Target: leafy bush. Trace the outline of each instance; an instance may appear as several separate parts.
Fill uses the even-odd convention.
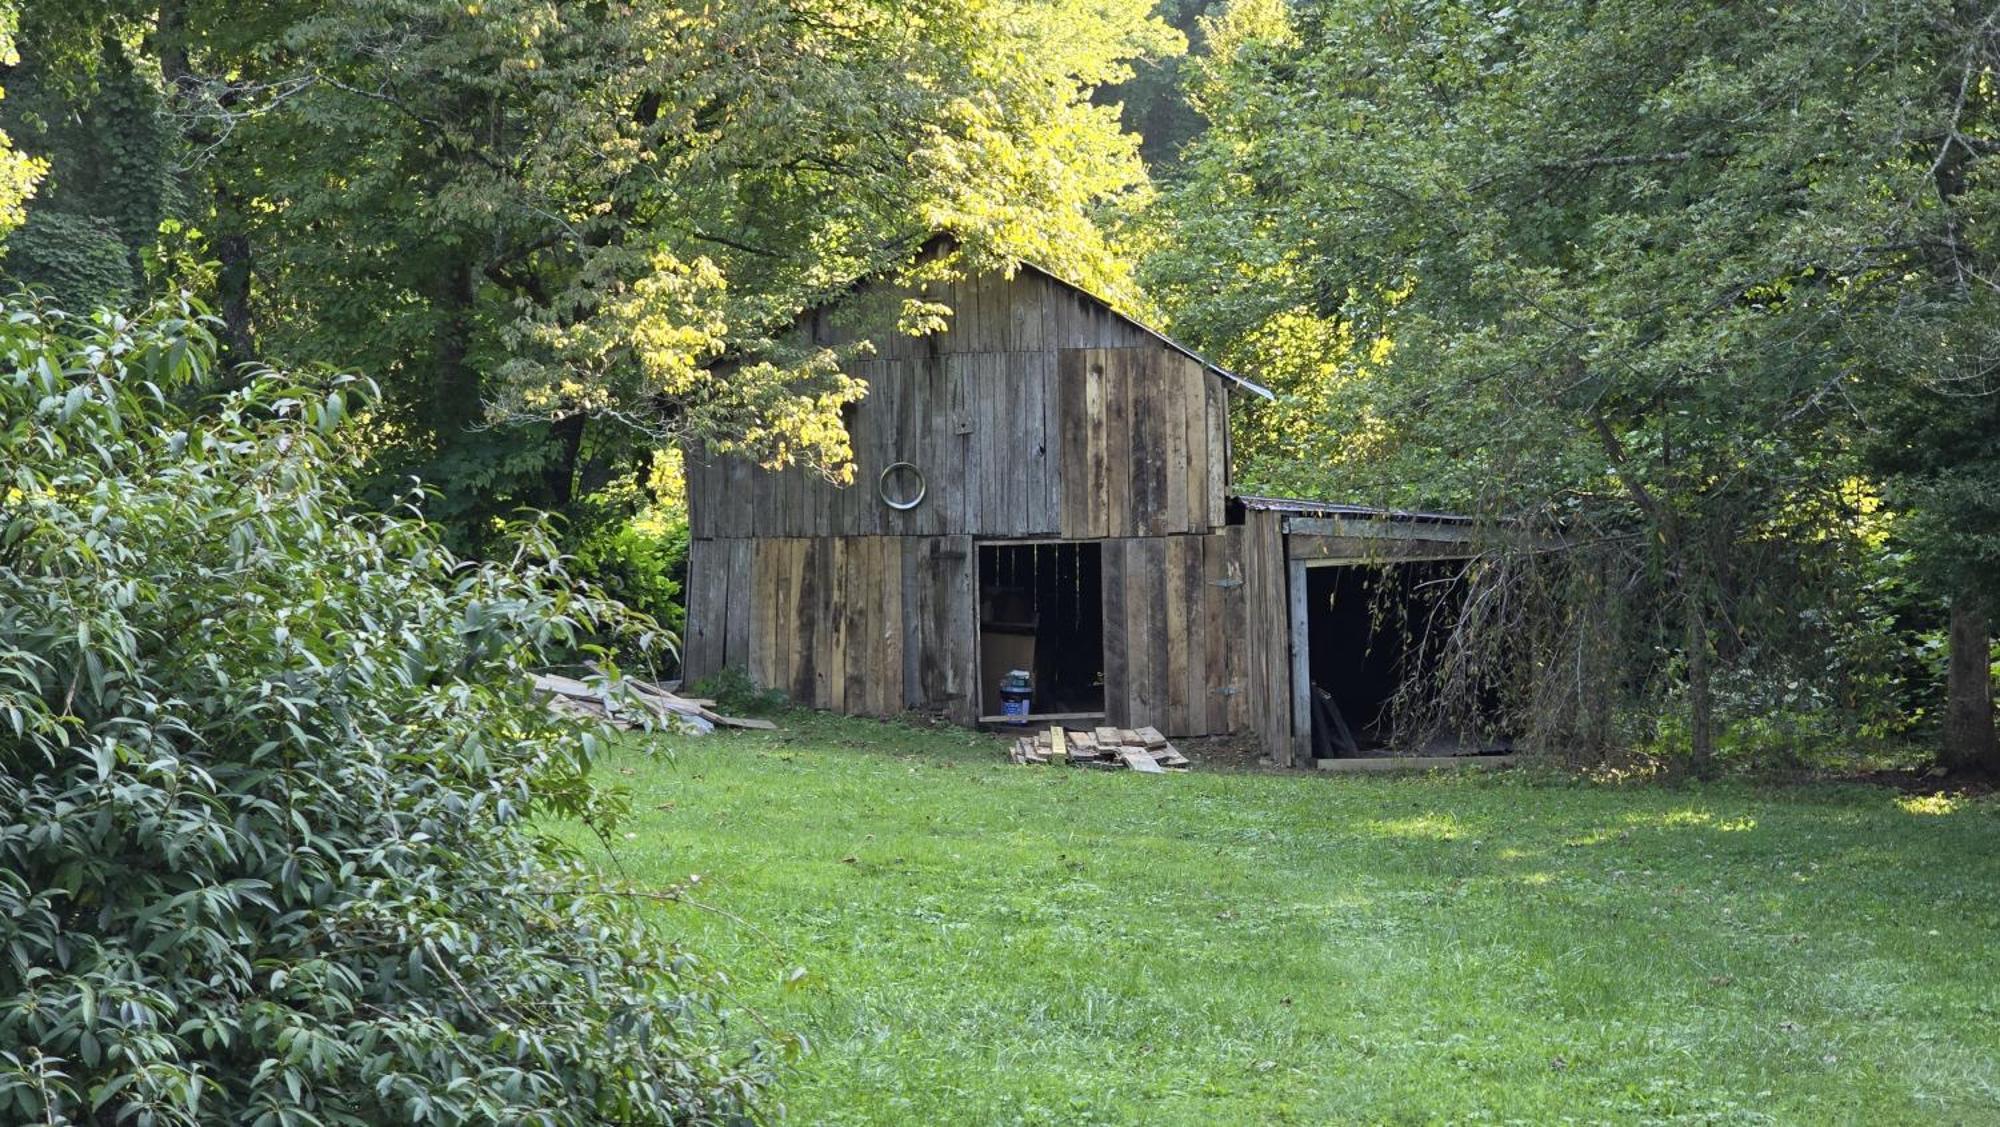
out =
[[[103,218],[38,208],[30,210],[25,224],[8,239],[5,273],[11,278],[49,292],[58,303],[75,308],[122,305],[130,298],[135,277],[126,246],[114,224]]]
[[[201,377],[213,353],[204,325],[183,309],[83,327],[17,306],[0,329],[0,995],[0,1121],[289,1124],[739,1122],[750,1116],[768,1065],[761,1042],[732,1043],[694,957],[645,931],[577,862],[526,828],[537,814],[601,817],[612,810],[586,777],[600,734],[552,718],[522,683],[540,651],[623,622],[617,606],[576,592],[533,528],[513,561],[472,565],[452,557],[419,518],[352,514],[327,443],[354,385],[306,390],[268,373],[193,419],[168,407],[168,393]]]
[[[681,584],[677,576],[684,576],[689,536],[685,519],[669,523],[641,520],[639,505],[614,486],[579,503],[569,538],[573,572],[625,605],[648,614],[669,627],[678,628],[682,619]]]

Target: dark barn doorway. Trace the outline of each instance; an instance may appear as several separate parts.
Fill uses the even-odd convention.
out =
[[[1050,718],[1102,717],[1104,709],[1101,545],[1091,542],[980,544],[978,550],[981,720],[1001,719],[1000,683],[1010,670],[1028,670],[1032,679],[1031,717]]]
[[[1423,731],[1398,703],[1398,694],[1412,679],[1432,676],[1440,651],[1458,620],[1464,602],[1463,559],[1444,559],[1400,563],[1312,565],[1305,568],[1313,756],[1319,758],[1404,754],[1453,755],[1486,751],[1479,734],[1454,735]]]

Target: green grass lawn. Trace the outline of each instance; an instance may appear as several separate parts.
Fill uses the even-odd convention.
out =
[[[624,750],[608,766],[632,792],[636,813],[608,863],[634,884],[664,886],[699,873],[699,899],[738,918],[666,904],[659,925],[728,971],[737,1001],[812,1044],[778,1093],[794,1121],[816,1123],[1715,1122],[2000,1123],[2000,808],[1993,801],[1911,800],[1880,789],[1616,786],[1519,777],[1341,778],[1209,771],[1168,777],[1007,765],[991,736],[790,714],[784,732],[661,741],[653,754]]]

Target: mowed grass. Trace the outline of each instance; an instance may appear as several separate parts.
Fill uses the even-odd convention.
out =
[[[698,873],[697,898],[721,912],[667,904],[654,910],[661,928],[728,972],[735,1001],[812,1044],[778,1091],[793,1121],[826,1124],[1611,1122],[2000,1123],[2000,811],[1991,800],[1911,799],[1879,789],[1619,786],[1512,777],[1343,778],[1206,771],[1167,777],[1006,765],[992,736],[793,714],[782,733],[660,740],[650,750],[624,749],[608,764],[636,805],[606,866],[636,886],[667,887]]]

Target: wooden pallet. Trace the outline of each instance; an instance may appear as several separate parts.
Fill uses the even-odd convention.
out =
[[[1010,761],[1022,765],[1071,765],[1114,770],[1133,770],[1145,773],[1165,773],[1170,770],[1187,770],[1192,764],[1156,728],[1124,729],[1105,727],[1072,731],[1054,726],[1036,732],[1034,736],[1017,738],[1009,752]]]

